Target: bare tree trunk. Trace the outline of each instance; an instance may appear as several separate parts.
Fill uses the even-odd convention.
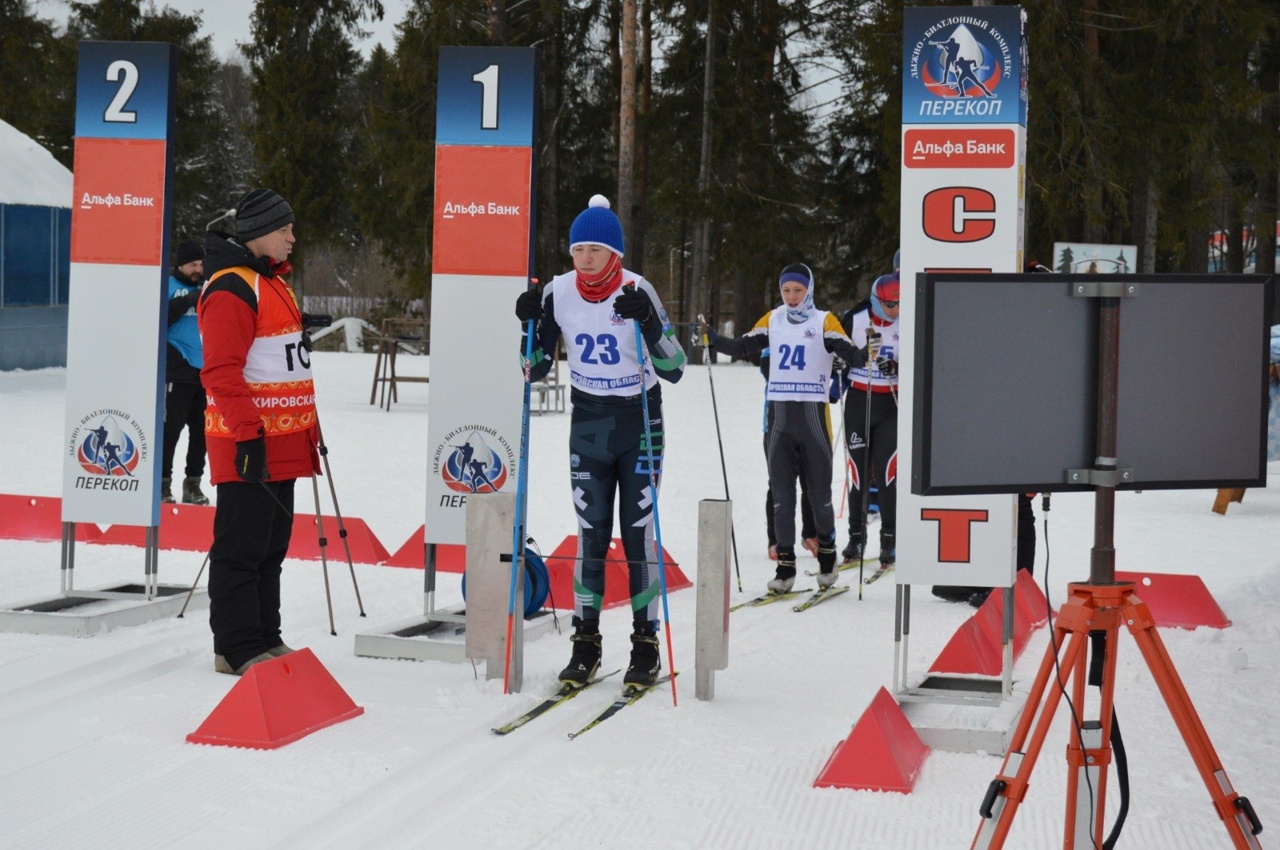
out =
[[[699,217],[695,232],[693,252],[693,267],[690,285],[690,296],[691,306],[689,320],[694,319],[699,312],[707,312],[707,307],[704,303],[707,293],[711,229],[709,193],[711,162],[711,110],[715,77],[714,72],[715,0],[708,0],[704,78],[703,109],[698,183]]]
[[[1275,162],[1271,161],[1263,167],[1259,182],[1256,219],[1257,242],[1257,259],[1255,273],[1274,275],[1276,271],[1275,257],[1277,244],[1276,231],[1277,221],[1280,217],[1280,177]],[[1262,110],[1264,126],[1274,133],[1280,128],[1280,103],[1277,99],[1277,88],[1280,83],[1280,49],[1273,45],[1265,50],[1260,75],[1262,91],[1266,98]]]
[[[554,35],[547,40],[541,50],[542,120],[542,138],[547,140],[539,152],[538,174],[542,176],[538,183],[540,196],[538,206],[541,212],[540,226],[538,227],[541,261],[552,267],[538,273],[546,276],[553,273],[556,263],[560,231],[558,220],[560,178],[556,127],[559,122],[561,106],[561,90],[563,77],[561,53],[562,24],[559,4],[553,4],[551,29]]]
[[[1084,52],[1087,58],[1080,77],[1082,111],[1089,116],[1097,110],[1096,100],[1098,94],[1094,79],[1094,71],[1100,59],[1100,48],[1098,32],[1095,23],[1098,19],[1098,0],[1082,0],[1084,25],[1083,38]],[[1084,237],[1086,242],[1101,242],[1104,234],[1103,214],[1101,208],[1102,181],[1099,171],[1098,152],[1091,140],[1085,146],[1086,177],[1084,215]]]
[[[631,234],[634,179],[636,94],[637,34],[637,15],[636,0],[622,0],[621,43],[621,62],[619,112],[617,214],[621,222],[624,234]]]
[[[1149,274],[1155,273],[1159,208],[1158,169],[1158,160],[1153,159],[1152,168],[1147,174],[1143,206],[1142,228],[1140,234],[1140,258],[1139,269],[1142,273]]]
[[[505,45],[507,41],[507,13],[505,0],[489,0],[489,19],[490,43],[494,45]]]
[[[640,104],[639,109],[637,153],[637,167],[638,175],[633,208],[634,213],[629,237],[632,243],[634,255],[629,264],[636,273],[643,273],[644,264],[649,176],[649,117],[652,88],[652,20],[650,0],[640,0],[643,38],[641,49],[639,73]],[[668,292],[666,297],[670,298],[672,293]]]

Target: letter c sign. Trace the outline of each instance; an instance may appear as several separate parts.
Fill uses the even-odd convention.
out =
[[[981,241],[990,237],[995,231],[996,198],[990,191],[974,187],[947,187],[931,191],[923,197],[923,229],[926,236],[937,241],[952,243],[968,243]]]

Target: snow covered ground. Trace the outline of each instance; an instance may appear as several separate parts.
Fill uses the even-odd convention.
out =
[[[421,571],[356,565],[367,618],[359,619],[345,564],[330,574],[338,635],[330,636],[319,563],[290,560],[284,574],[284,634],[290,645],[310,647],[365,713],[277,750],[264,752],[185,743],[235,680],[213,672],[211,642],[203,611],[84,639],[0,633],[0,847],[377,848],[933,848],[970,846],[982,794],[1001,764],[993,755],[932,752],[911,795],[812,788],[815,777],[880,687],[892,683],[894,585],[889,580],[799,615],[782,605],[733,613],[729,668],[717,674],[714,701],[695,700],[693,675],[681,676],[678,708],[664,689],[576,741],[565,737],[611,700],[617,688],[604,684],[504,739],[488,731],[550,692],[570,650],[566,629],[526,644],[524,693],[509,695],[469,664],[376,660],[353,655],[355,633],[422,613]],[[1115,516],[1119,568],[1200,574],[1233,624],[1227,630],[1162,630],[1162,636],[1236,789],[1251,798],[1269,834],[1280,828],[1280,547],[1280,490],[1255,489],[1224,516],[1213,514],[1211,491],[1120,493]],[[342,513],[365,521],[392,552],[423,522],[428,385],[406,385],[390,413],[367,404],[374,358],[356,353],[315,355],[318,398]],[[1130,758],[1132,805],[1121,848],[1202,848],[1231,846],[1136,647],[1122,636],[1115,698]],[[679,385],[664,388],[670,438],[661,501],[663,541],[687,574],[694,575],[698,500],[724,496],[707,369],[693,364]],[[745,600],[771,577],[761,516],[765,479],[759,430],[762,382],[754,368],[721,364],[713,372],[736,524]],[[0,493],[59,496],[65,371],[0,373]],[[568,415],[532,419],[529,529],[547,553],[575,529],[566,476]],[[1091,495],[1054,496],[1046,548],[1039,502],[1036,578],[1043,583],[1048,549],[1050,597],[1060,603],[1068,581],[1086,578],[1094,521]],[[1067,713],[1060,709],[1008,847],[1061,847]],[[57,594],[59,545],[0,540],[0,603]],[[919,587],[914,594],[909,669],[921,675],[972,609],[939,601]],[[141,549],[81,544],[77,550],[77,587],[142,579]],[[669,596],[677,667],[693,672],[694,590]],[[605,670],[626,665],[630,614],[614,608],[603,615]],[[190,584],[203,559],[199,553],[162,551],[159,578],[165,584]],[[1042,629],[1017,665],[1018,679],[1032,677],[1045,643]],[[459,600],[458,576],[440,574],[438,605]],[[300,510],[312,510],[305,488],[299,489]]]

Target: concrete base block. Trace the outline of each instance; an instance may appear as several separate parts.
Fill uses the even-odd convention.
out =
[[[993,755],[1004,755],[1026,704],[1030,682],[1014,682],[1011,695],[1003,699],[1001,680],[982,677],[957,677],[929,676],[918,685],[898,694],[898,700],[905,715],[923,742],[932,749],[954,752],[972,753],[983,752]]]
[[[460,663],[467,661],[466,648],[466,623],[465,610],[462,605],[456,605],[432,613],[392,623],[375,630],[358,633],[355,638],[355,655],[365,657],[442,661]],[[554,626],[551,612],[544,610],[524,622],[524,640],[532,640],[550,632]]]
[[[145,587],[140,584],[119,584],[95,589],[75,590],[48,598],[0,606],[0,632],[51,634],[84,637],[115,629],[138,625],[177,615],[182,609],[190,590],[189,586],[157,585],[155,598],[147,600]],[[197,588],[187,606],[188,611],[207,608],[210,602],[205,588]]]

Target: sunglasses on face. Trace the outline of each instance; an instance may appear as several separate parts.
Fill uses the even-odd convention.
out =
[[[883,300],[881,302],[884,307],[889,308],[897,308],[900,302],[897,300]]]

